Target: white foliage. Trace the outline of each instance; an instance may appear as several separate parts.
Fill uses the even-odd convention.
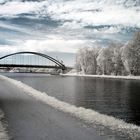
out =
[[[123,58],[124,64],[129,73],[129,74],[136,75],[140,75],[140,32],[136,32],[138,33],[135,33],[133,38],[125,47],[124,45],[123,52]]]
[[[3,117],[4,119],[4,114],[0,108],[0,140],[9,140],[10,139],[8,135],[7,131],[2,121]]]
[[[79,71],[81,69],[83,73],[88,74],[96,74],[97,66],[97,57],[100,49],[98,48],[100,47],[90,48],[84,47],[86,48],[79,49],[79,50],[76,57],[76,65]]]
[[[140,75],[140,32],[136,32],[132,40],[130,41],[125,45],[124,45],[117,43],[113,43],[108,46],[109,47],[104,48],[98,47],[88,48],[86,47],[79,50],[77,54],[76,60],[76,64],[78,67],[78,71],[82,70],[83,73],[88,74],[98,74],[113,75],[129,75],[127,74],[136,75]]]

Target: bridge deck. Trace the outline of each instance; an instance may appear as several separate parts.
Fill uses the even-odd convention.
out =
[[[26,67],[31,68],[52,68],[59,69],[63,69],[63,68],[59,66],[47,65],[33,65],[19,64],[0,64],[0,67],[23,67],[21,68],[25,67],[28,68]]]

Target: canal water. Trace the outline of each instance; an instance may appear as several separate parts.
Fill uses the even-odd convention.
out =
[[[44,74],[11,73],[5,73],[4,75],[8,76],[9,77],[23,82],[40,91],[45,92],[49,95],[53,96],[62,101],[64,101],[74,105],[92,109],[104,114],[110,115],[120,119],[123,119],[124,121],[138,125],[140,125],[140,80],[129,80],[115,79],[111,79],[87,77],[79,77],[57,76],[52,76]]]

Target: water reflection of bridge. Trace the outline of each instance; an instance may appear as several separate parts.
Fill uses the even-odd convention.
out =
[[[24,69],[29,68],[33,68],[40,69],[38,68],[50,69],[61,70],[62,72],[66,70],[68,68],[63,64],[62,60],[61,62],[52,57],[45,54],[40,53],[36,52],[29,52],[25,51],[27,52],[19,52],[6,55],[2,57],[0,57],[0,66],[1,68],[5,68],[11,70],[17,68],[24,68]]]

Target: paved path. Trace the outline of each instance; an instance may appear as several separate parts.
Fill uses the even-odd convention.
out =
[[[5,115],[9,125],[8,129],[9,129],[10,134],[14,140],[105,140],[109,138],[99,136],[99,134],[92,128],[88,127],[81,122],[77,119],[65,113],[59,111],[41,102],[36,100],[28,95],[24,93],[19,89],[11,84],[8,83],[4,80],[0,79],[0,106],[3,110],[5,113]]]

